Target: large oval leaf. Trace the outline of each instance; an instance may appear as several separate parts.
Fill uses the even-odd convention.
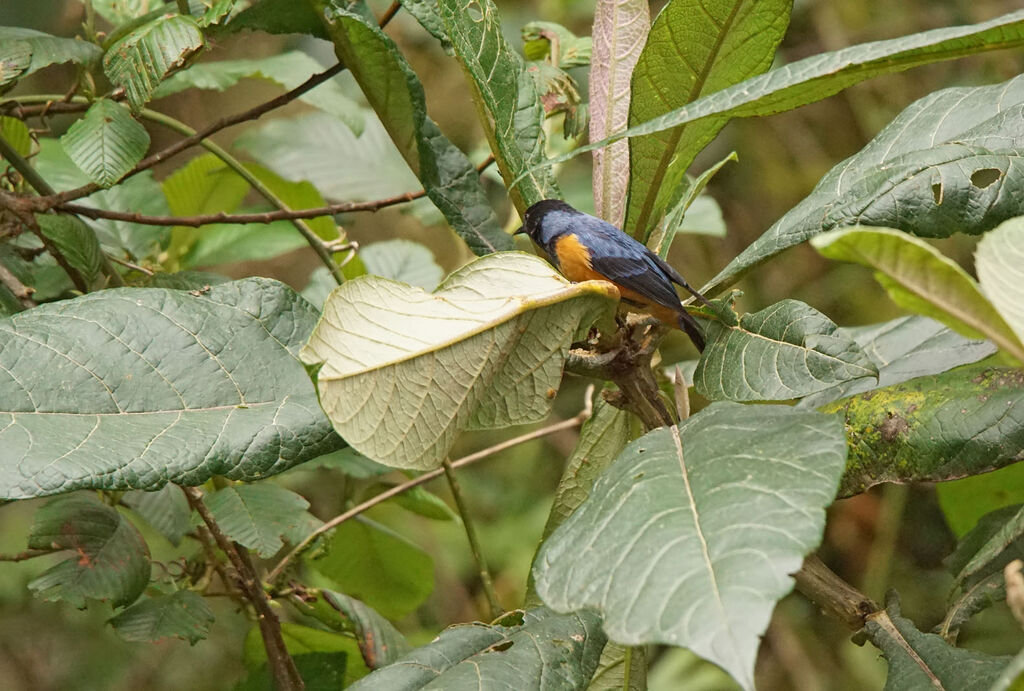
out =
[[[842,399],[821,408],[825,412],[839,412],[845,415],[850,442],[850,460],[840,488],[840,496],[851,496],[881,482],[907,482],[951,480],[992,470],[1024,459],[1024,370],[973,365],[938,375],[924,377]]]
[[[70,159],[96,183],[105,188],[113,185],[132,169],[145,154],[150,144],[150,138],[144,127],[131,116],[126,108],[108,99],[100,99],[93,104],[82,118],[74,123],[61,138],[61,142]]]
[[[75,488],[156,489],[168,482],[198,484],[215,475],[254,481],[341,446],[318,406],[315,391],[296,355],[313,326],[317,314],[307,302],[280,283],[263,279],[248,279],[215,286],[206,293],[149,288],[108,290],[31,309],[0,322],[0,446],[4,451],[0,473],[0,498],[22,498],[64,492]]]
[[[322,405],[340,434],[355,448],[376,461],[398,467],[429,469],[439,466],[463,428],[484,429],[538,421],[548,414],[570,343],[601,311],[610,308],[618,294],[613,285],[598,281],[570,283],[537,257],[523,253],[501,253],[480,258],[451,275],[434,293],[376,276],[359,277],[334,290],[325,305],[323,315],[301,357],[309,364],[324,364],[317,376]]]
[[[748,689],[753,688],[753,668],[760,635],[764,633],[776,601],[792,590],[790,575],[819,543],[824,526],[824,508],[831,502],[847,455],[842,426],[837,418],[781,406],[749,406],[717,402],[676,427],[658,429],[631,443],[598,481],[584,504],[546,540],[533,571],[541,600],[558,612],[594,608],[604,615],[604,629],[613,641],[632,645],[656,643],[684,646],[724,668]]]
[[[946,236],[956,232],[980,233],[1024,210],[1018,191],[1024,184],[1024,137],[1021,125],[1021,105],[1024,101],[1024,76],[1001,84],[939,90],[911,104],[859,152],[834,167],[821,180],[811,194],[781,218],[714,278],[707,288],[724,287],[769,258],[830,228],[859,223],[874,226],[890,226],[927,236]]]

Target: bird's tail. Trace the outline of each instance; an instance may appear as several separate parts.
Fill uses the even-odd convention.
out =
[[[685,332],[699,351],[703,352],[705,345],[705,340],[704,335],[700,327],[695,318],[684,309],[679,312],[677,317],[679,328]]]

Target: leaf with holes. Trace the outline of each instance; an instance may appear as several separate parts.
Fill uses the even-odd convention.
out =
[[[301,355],[308,365],[322,365],[316,378],[322,404],[338,431],[354,449],[385,465],[425,470],[440,466],[460,432],[466,429],[487,429],[538,421],[546,417],[561,380],[561,371],[571,343],[601,315],[611,311],[617,292],[611,284],[598,281],[569,283],[540,258],[522,253],[503,253],[479,258],[456,271],[433,293],[387,279],[367,275],[348,282],[331,293],[318,326]]]
[[[938,689],[955,689],[959,691],[988,691],[1011,659],[1008,655],[999,657],[954,647],[937,635],[921,633],[911,621],[900,616],[899,602],[893,599],[885,609],[868,617],[864,630],[873,644],[881,650],[890,668],[884,691],[934,691]]]
[[[850,458],[840,489],[843,497],[861,492],[881,482],[932,482],[956,479],[993,470],[1024,459],[1024,372],[1018,369],[972,365],[851,396],[823,406],[822,412],[843,414],[850,443]]]
[[[21,78],[50,65],[70,62],[85,64],[97,59],[103,51],[96,45],[87,41],[75,38],[62,38],[31,29],[20,27],[0,27],[0,45],[4,45],[4,49],[0,51],[0,61],[4,60],[2,56],[12,54],[18,50],[18,43],[26,44],[31,57],[26,67],[17,77]],[[4,83],[3,76],[0,76],[0,84]]]
[[[979,234],[1024,211],[1019,191],[1024,188],[1024,120],[1024,76],[1000,84],[946,89],[933,93],[911,104],[863,149],[828,171],[808,197],[788,212],[716,276],[708,287],[727,286],[758,264],[828,229],[849,225],[889,226],[927,237],[944,237],[957,232]]]
[[[44,305],[0,321],[0,444],[7,462],[0,468],[0,497],[11,500],[83,489],[158,489],[168,482],[194,486],[218,474],[234,480],[256,480],[341,447],[318,405],[314,388],[296,354],[312,329],[317,313],[306,301],[282,284],[265,279],[245,279],[193,292],[151,288],[127,288],[99,291],[68,301]]]
[[[924,241],[893,229],[856,227],[832,231],[815,237],[811,244],[827,258],[857,263],[876,270],[875,276],[896,303],[908,310],[934,318],[970,338],[988,338],[1001,348],[1018,359],[1024,361],[1024,346],[993,305],[986,298],[975,281],[960,267]]]
[[[545,608],[510,612],[491,625],[477,623],[451,626],[428,645],[414,650],[393,664],[374,672],[351,687],[353,691],[417,691],[421,689],[563,689],[584,689],[595,671],[605,642],[598,617],[589,611],[558,615]]]
[[[99,502],[95,497],[75,494],[50,501],[36,512],[28,540],[28,548],[43,550],[66,550],[72,553],[69,558],[57,564],[29,583],[29,589],[45,600],[63,600],[79,608],[85,607],[88,600],[110,601],[114,606],[123,606],[134,602],[147,586],[150,576],[150,557],[147,545],[135,527],[116,510]]]
[[[629,124],[633,126],[649,121],[763,72],[771,66],[776,49],[788,26],[792,0],[675,0],[666,5],[655,19],[632,78]],[[629,142],[629,194],[624,229],[645,243],[652,228],[664,213],[694,158],[728,122],[728,117],[720,116],[678,126],[667,130],[633,138]]]
[[[208,496],[204,500],[223,532],[234,541],[253,550],[262,557],[269,558],[276,554],[283,545],[281,537],[287,534],[304,520],[309,503],[301,496],[283,487],[268,483],[228,486]]]
[[[70,159],[96,183],[105,188],[113,185],[132,169],[145,154],[149,147],[150,139],[144,127],[132,117],[126,108],[108,99],[100,99],[93,104],[82,118],[76,121],[61,138],[61,142]]]
[[[150,99],[153,92],[160,82],[173,71],[181,68],[202,51],[206,44],[202,33],[193,18],[176,13],[169,13],[150,21],[121,38],[108,48],[103,59],[104,71],[113,84],[124,88],[126,98],[133,112],[138,113]]]
[[[451,45],[443,19],[440,14],[437,0],[401,0],[402,7],[408,11],[426,31],[439,40],[446,53],[451,51]]]
[[[714,400],[725,399],[739,401],[784,400],[802,397],[843,383],[865,378],[876,379],[878,369],[853,339],[839,331],[837,326],[824,315],[806,304],[795,300],[784,300],[758,312],[737,317],[728,304],[721,315],[730,319],[709,321],[706,329],[707,345],[693,376],[694,385],[701,395]]]
[[[975,260],[981,289],[1016,334],[1019,342],[1024,343],[1024,217],[1019,217],[1004,223],[984,236],[978,245]]]
[[[181,590],[168,595],[161,595],[138,601],[108,621],[123,639],[133,642],[157,642],[171,637],[186,640],[193,644],[206,637],[214,618],[212,611],[200,594],[188,590]]]
[[[779,406],[748,406],[730,403],[714,403],[676,427],[658,429],[629,444],[596,483],[588,499],[545,541],[534,567],[537,590],[544,603],[559,612],[593,608],[604,617],[604,629],[613,642],[629,645],[659,643],[686,647],[727,670],[744,688],[753,689],[753,668],[757,649],[776,602],[793,589],[791,574],[821,541],[826,508],[831,502],[847,456],[842,424],[836,417]]]
[[[969,339],[927,317],[911,316],[869,326],[840,328],[837,333],[852,338],[878,369],[878,380],[866,378],[844,382],[805,397],[797,405],[801,407],[815,408],[842,397],[899,383],[922,376],[941,373],[959,366],[976,362],[996,353],[996,347],[989,341]]]
[[[514,242],[497,221],[481,183],[479,174],[464,153],[449,141],[427,114],[422,84],[392,39],[373,22],[360,14],[348,10],[340,0],[313,0],[333,41],[337,55],[357,81],[405,160],[419,178],[428,197],[444,215],[452,228],[477,255],[514,248]]]
[[[543,122],[545,115],[533,77],[526,71],[523,60],[504,39],[499,12],[492,0],[440,0],[440,9],[456,54],[467,76],[476,102],[489,116],[484,121],[484,126],[501,174],[510,189],[509,193],[521,214],[530,205],[544,198],[561,198],[554,175],[550,169],[533,169],[546,161]],[[513,187],[511,182],[522,177]]]
[[[593,45],[589,80],[590,140],[597,141],[627,127],[629,119],[631,77],[650,29],[650,10],[648,0],[608,0],[596,4],[593,28]],[[624,215],[629,181],[629,143],[619,142],[605,149],[593,151],[593,192],[596,215],[621,228]]]

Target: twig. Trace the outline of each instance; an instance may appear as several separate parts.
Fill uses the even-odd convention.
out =
[[[796,589],[821,608],[853,630],[858,631],[863,627],[868,616],[880,610],[879,606],[867,596],[839,577],[826,566],[817,555],[813,554],[807,557],[800,569],[793,575],[796,582]]]
[[[352,508],[326,522],[297,544],[288,554],[283,557],[267,576],[266,581],[272,585],[278,580],[290,562],[309,548],[316,538],[373,507],[391,498],[437,478],[444,474],[444,468],[438,468],[391,488]],[[586,408],[574,417],[516,437],[466,456],[450,464],[453,469],[461,468],[523,443],[580,425],[593,414],[590,396],[586,395]]]
[[[55,260],[68,276],[75,288],[83,293],[88,293],[89,287],[81,273],[71,265],[60,250],[41,230],[34,215],[26,204],[34,200],[11,195],[0,188],[0,209],[7,209],[26,227],[37,236],[45,249]]]
[[[148,276],[154,276],[155,272],[151,270],[122,259],[110,254],[106,254],[107,258],[112,261],[127,268],[140,272]]]
[[[225,554],[236,571],[238,584],[243,594],[255,610],[268,658],[268,667],[279,691],[303,691],[304,684],[284,643],[279,619],[271,607],[269,600],[259,581],[254,567],[245,548],[230,541],[222,531],[202,499],[202,491],[194,487],[181,487],[190,506],[198,513],[218,546]]]
[[[442,463],[442,468],[445,474],[466,534],[470,549],[477,566],[483,590],[489,605],[491,620],[497,619],[504,611],[499,602],[487,564],[481,548],[475,526],[449,459],[445,458]]]
[[[395,0],[385,12],[382,16],[378,23],[380,28],[384,28],[400,10],[402,5],[399,0]]]
[[[22,283],[17,277],[2,264],[0,264],[0,284],[2,284],[17,298],[22,306],[27,310],[38,305],[31,297],[33,291]]]
[[[0,154],[22,177],[27,183],[41,195],[51,195],[56,194],[54,190],[38,173],[10,144],[1,134],[0,137]]]

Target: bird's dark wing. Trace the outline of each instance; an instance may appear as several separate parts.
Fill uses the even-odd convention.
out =
[[[655,303],[677,312],[682,309],[680,300],[671,283],[671,279],[653,259],[653,255],[642,245],[620,232],[618,237],[588,236],[591,266],[593,270],[607,277],[613,282],[637,293]]]
[[[651,258],[668,277],[670,280],[686,289],[690,293],[700,302],[710,307],[711,305],[705,296],[695,289],[690,286],[686,281],[673,267],[663,260],[657,254],[650,252]]]

